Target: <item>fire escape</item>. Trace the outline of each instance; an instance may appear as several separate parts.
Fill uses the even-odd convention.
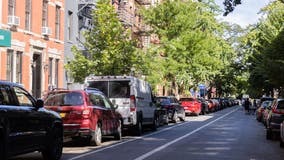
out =
[[[125,1],[119,3],[117,11],[118,17],[120,20],[124,25],[124,26],[128,28],[128,27],[132,27],[134,22],[134,16],[132,12],[131,14],[131,9],[128,8],[128,5],[127,0],[123,0]]]
[[[136,19],[135,23],[134,34],[136,34],[136,37],[139,39],[140,43],[139,45],[141,48],[148,47],[150,43],[150,36],[152,36],[148,33],[150,30],[150,26],[147,25],[143,23],[143,19],[142,19],[140,14],[136,12],[139,11],[136,9],[135,14]],[[146,8],[151,5],[151,0],[134,0],[138,3],[139,7],[136,7],[138,8],[142,7],[146,7]]]

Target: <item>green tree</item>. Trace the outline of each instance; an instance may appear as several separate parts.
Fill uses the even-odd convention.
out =
[[[77,82],[83,82],[84,78],[90,74],[101,75],[118,75],[129,74],[133,68],[137,71],[143,70],[143,56],[140,51],[136,47],[136,42],[130,38],[130,31],[125,29],[119,20],[116,12],[114,7],[109,0],[99,0],[96,4],[96,8],[93,12],[93,16],[92,19],[94,26],[91,30],[86,32],[84,35],[86,41],[84,45],[87,50],[86,51],[82,51],[73,46],[74,59],[69,62],[66,67],[71,73],[76,83]]]
[[[178,87],[180,92],[187,91],[191,88],[197,88],[198,84],[212,80],[214,75],[218,74],[221,68],[223,68],[225,63],[228,63],[228,59],[232,58],[233,51],[229,44],[222,38],[223,30],[222,25],[214,18],[218,9],[213,1],[199,2],[188,0],[189,1],[175,0],[176,1],[166,0],[157,6],[148,9],[143,12],[143,18],[147,24],[151,26],[152,30],[151,33],[155,34],[159,37],[160,41],[159,45],[154,46],[150,49],[152,57],[157,57],[158,68],[159,81],[164,82],[163,85],[167,87]]]
[[[245,48],[246,52],[248,56],[247,61],[250,65],[249,70],[250,74],[249,81],[250,87],[249,91],[258,96],[265,93],[267,94],[272,93],[273,89],[278,89],[282,90],[283,86],[282,82],[284,80],[282,75],[283,71],[282,64],[283,58],[283,49],[279,44],[283,43],[283,37],[284,5],[281,1],[274,1],[261,10],[268,16],[256,25],[250,28],[250,32],[246,35]]]

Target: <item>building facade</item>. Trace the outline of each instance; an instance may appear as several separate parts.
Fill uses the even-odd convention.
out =
[[[11,47],[0,47],[0,79],[20,83],[37,98],[43,97],[51,88],[61,88],[63,85],[63,80],[64,74],[63,70],[64,66],[64,7],[64,0],[1,0],[1,29],[11,31]]]

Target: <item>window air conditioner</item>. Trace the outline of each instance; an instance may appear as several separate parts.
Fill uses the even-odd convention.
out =
[[[8,25],[15,26],[19,26],[20,24],[20,18],[16,16],[8,16]]]
[[[52,33],[51,32],[51,28],[47,27],[42,27],[42,35],[47,36],[51,35]]]

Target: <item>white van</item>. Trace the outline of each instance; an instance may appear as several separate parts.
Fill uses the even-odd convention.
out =
[[[157,117],[155,114],[156,109],[155,105],[153,101],[152,91],[150,85],[145,81],[139,79],[132,76],[95,76],[89,75],[85,80],[85,86],[88,87],[96,88],[100,90],[111,100],[113,104],[118,105],[117,110],[122,116],[123,127],[127,129],[133,129],[136,135],[142,135],[142,126],[149,125],[151,126],[153,130],[156,130],[157,124]]]

